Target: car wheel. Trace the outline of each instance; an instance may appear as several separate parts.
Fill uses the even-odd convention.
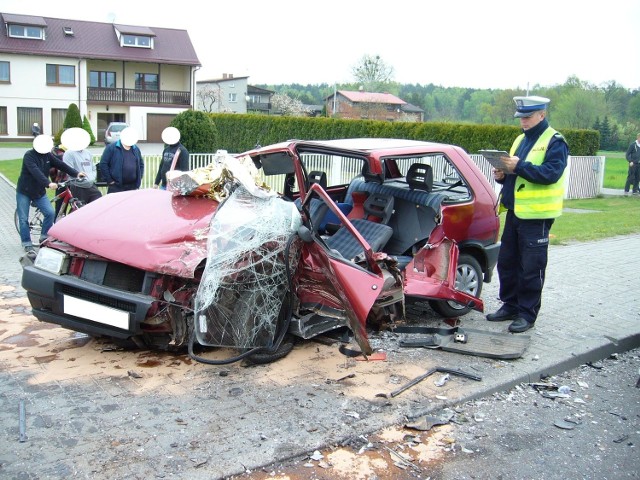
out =
[[[461,254],[459,257],[456,275],[455,288],[473,296],[479,297],[482,291],[483,275],[482,269],[478,261],[472,256],[468,254]],[[470,312],[472,308],[452,301],[438,300],[433,300],[428,303],[438,314],[449,318],[462,316]]]
[[[256,353],[249,355],[246,359],[249,364],[265,364],[270,363],[285,357],[292,351],[295,345],[296,337],[290,334],[285,333],[278,348],[273,351],[259,351]],[[286,324],[287,327],[289,323],[285,321],[288,314],[289,306],[289,294],[287,291],[282,306],[279,313],[278,322],[281,326]],[[252,303],[254,308],[256,308],[255,298]]]
[[[257,353],[250,355],[246,359],[248,363],[255,364],[268,364],[285,357],[294,349],[296,338],[292,335],[286,334],[279,346],[274,352],[262,353]]]

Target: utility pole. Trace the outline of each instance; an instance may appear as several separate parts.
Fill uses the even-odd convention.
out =
[[[333,112],[332,116],[335,117],[336,111],[337,92],[337,84],[338,83],[334,82],[334,87],[333,106]]]

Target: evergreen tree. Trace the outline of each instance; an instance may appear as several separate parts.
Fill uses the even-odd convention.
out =
[[[89,121],[86,115],[83,117],[82,128],[89,133],[90,137],[90,145],[94,144],[96,139],[92,131],[92,129]]]
[[[78,106],[74,103],[71,103],[69,106],[64,120],[63,127],[64,130],[75,127],[83,128],[83,123]]]
[[[601,139],[600,144],[601,148],[605,150],[609,150],[611,146],[611,129],[609,121],[608,116],[605,116],[600,128]]]

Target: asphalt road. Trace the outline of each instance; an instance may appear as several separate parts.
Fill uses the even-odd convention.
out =
[[[581,479],[640,479],[640,350],[636,348],[590,364],[586,364],[540,382],[520,385],[510,390],[472,401],[370,435],[357,438],[347,445],[338,445],[286,463],[269,465],[259,470],[231,478],[239,480],[327,480],[331,479],[392,480],[424,479],[439,480],[493,479],[517,480],[521,479],[552,480]],[[445,423],[425,431],[416,429],[426,427],[437,418]],[[563,386],[569,389],[568,394],[559,394],[558,389]],[[432,383],[443,381],[441,376],[433,378]]]

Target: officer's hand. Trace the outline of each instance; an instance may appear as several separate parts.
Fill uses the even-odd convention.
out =
[[[54,190],[58,188],[58,187],[57,183],[53,182],[51,182],[50,184],[49,182],[48,188]]]
[[[86,173],[82,172],[81,172],[78,174],[78,178],[81,179],[82,179],[87,177]]]
[[[505,166],[505,173],[513,173],[520,159],[516,156],[511,156],[507,157],[501,157],[502,162]]]
[[[503,170],[493,168],[493,173],[495,180],[501,181],[502,180],[505,178],[505,174]]]

